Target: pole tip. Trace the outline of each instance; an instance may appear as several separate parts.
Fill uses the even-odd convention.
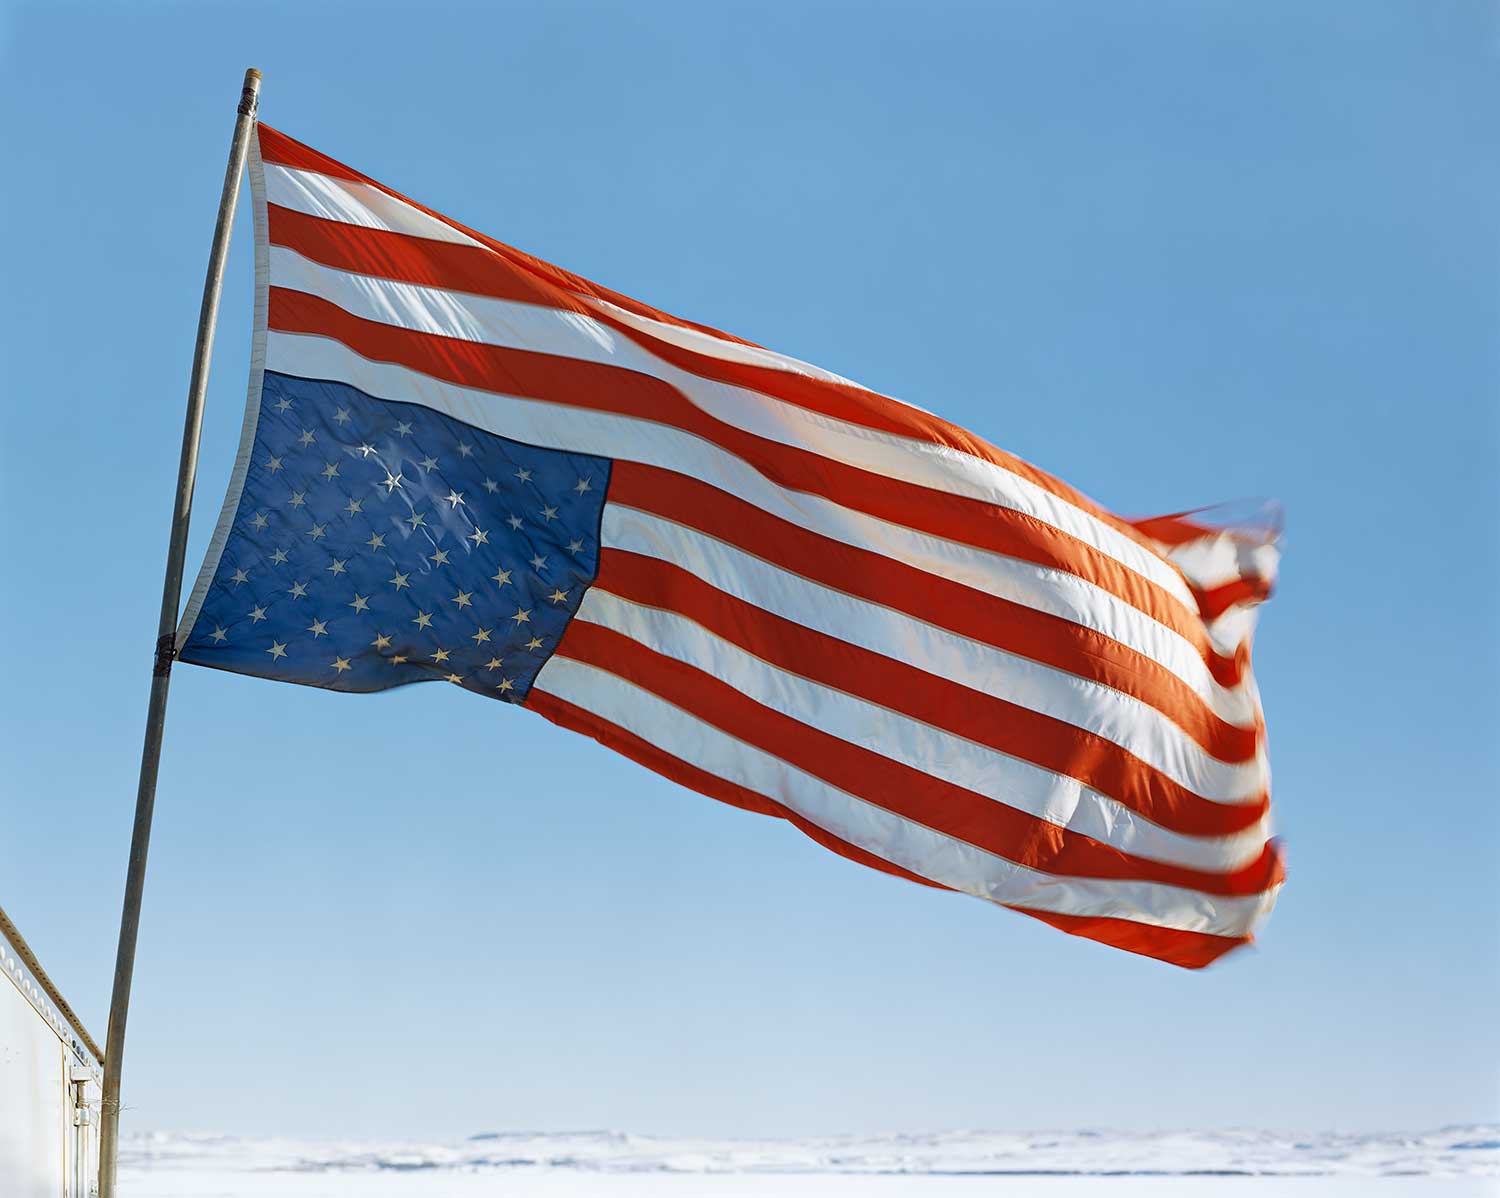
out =
[[[253,67],[247,69],[244,78],[241,97],[237,112],[243,116],[254,117],[258,106],[258,97],[262,80],[261,72]]]

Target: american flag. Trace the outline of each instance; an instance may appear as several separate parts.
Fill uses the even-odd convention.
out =
[[[1182,515],[1131,523],[960,427],[831,373],[626,298],[457,223],[262,124],[250,152],[257,262],[254,349],[244,433],[224,507],[178,634],[181,661],[348,692],[436,681],[527,707],[708,796],[787,820],[835,852],[900,877],[977,896],[1103,943],[1195,968],[1248,941],[1283,881],[1280,853],[1270,835],[1263,716],[1248,661],[1255,606],[1268,594],[1277,561],[1274,527]]]

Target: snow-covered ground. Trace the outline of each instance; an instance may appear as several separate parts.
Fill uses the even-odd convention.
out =
[[[130,1136],[122,1144],[121,1189],[126,1198],[336,1198],[351,1195],[372,1198],[572,1198],[575,1194],[609,1198],[969,1198],[994,1194],[1014,1198],[1217,1198],[1355,1198],[1497,1198],[1500,1194],[1500,1125],[1479,1125],[1408,1134],[1299,1136],[1272,1132],[1054,1133],[962,1132],[784,1140],[722,1140],[656,1137],[607,1132],[551,1134],[515,1132],[487,1133],[455,1141],[300,1140],[158,1133]]]

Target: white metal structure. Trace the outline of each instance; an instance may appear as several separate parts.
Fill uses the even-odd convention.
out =
[[[96,1045],[58,992],[11,921],[0,911],[0,1026],[0,1194],[7,1198],[90,1198],[97,1190],[102,1061]]]

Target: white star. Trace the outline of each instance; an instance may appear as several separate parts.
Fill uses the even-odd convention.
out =
[[[480,628],[469,638],[475,640],[476,644],[489,642],[492,630],[484,628]]]
[[[403,521],[411,526],[414,532],[418,526],[426,526],[425,515],[414,511],[410,516]]]
[[[316,638],[327,634],[326,621],[315,619],[307,629]]]
[[[581,538],[568,543],[567,548],[568,552],[575,554],[582,552],[584,548],[584,544]]]
[[[550,522],[557,518],[557,508],[552,506],[544,506],[540,512],[545,521]]]
[[[526,648],[534,651],[540,649],[543,643],[542,639],[538,637],[533,637],[526,643]]]
[[[448,564],[449,558],[448,551],[439,549],[432,555],[428,558],[436,565],[441,565]]]
[[[347,605],[357,612],[362,612],[367,611],[369,606],[367,597],[360,595],[357,592],[353,601]]]
[[[461,675],[454,673],[450,673],[445,680],[454,684],[461,684],[463,680]]]
[[[278,547],[273,553],[270,560],[275,564],[283,564],[289,559],[284,550]]]
[[[397,423],[395,430],[398,435],[404,437],[410,435],[413,430],[413,424],[403,421]]]
[[[346,513],[351,516],[362,512],[362,501],[357,499],[351,498],[345,508]]]
[[[492,479],[486,478],[483,484],[487,492],[492,493],[492,494],[498,492],[500,486]]]
[[[274,661],[286,657],[286,643],[273,641],[273,645],[266,652],[270,654]]]
[[[295,599],[306,596],[306,589],[305,584],[299,581],[295,581],[293,587],[287,592]]]
[[[322,539],[326,534],[326,524],[314,524],[312,528],[308,531],[307,535],[316,541]]]
[[[470,601],[472,593],[460,591],[451,601],[457,604],[460,609],[467,607],[472,606]]]
[[[385,545],[385,539],[383,534],[372,534],[371,538],[365,543],[373,550],[382,549]]]
[[[252,608],[249,617],[254,624],[262,621],[266,618],[265,608],[258,606]]]
[[[415,624],[420,628],[424,629],[431,626],[431,614],[419,610],[418,616],[414,618],[411,622]]]
[[[488,530],[476,529],[474,533],[469,534],[466,539],[474,540],[475,546],[488,543]]]
[[[567,601],[567,592],[560,589],[555,589],[553,593],[547,597],[554,604]]]
[[[351,668],[348,658],[337,657],[330,665],[335,671],[341,673]]]
[[[351,415],[348,408],[344,407],[339,407],[332,418],[341,426],[351,420]]]
[[[438,466],[437,460],[429,455],[420,460],[419,465],[424,471],[429,473]]]
[[[409,586],[408,580],[409,574],[397,571],[394,577],[390,581],[397,591]]]
[[[384,649],[390,647],[391,643],[391,638],[384,634],[377,634],[376,639],[370,644],[377,649]]]
[[[323,471],[320,472],[326,481],[330,481],[335,477],[340,476],[340,469],[337,463],[327,463]]]
[[[538,554],[533,557],[529,562],[537,572],[542,572],[547,567],[547,560],[545,556]]]
[[[347,559],[334,559],[328,567],[326,567],[327,571],[337,576],[346,573],[346,565]]]
[[[454,511],[458,505],[466,504],[462,494],[450,489],[450,493],[446,498],[450,503]]]
[[[283,397],[279,402],[274,405],[277,409],[279,413],[284,414],[293,407],[293,402]]]
[[[510,584],[511,572],[503,569],[497,569],[496,575],[491,576],[498,585],[502,586]]]
[[[465,443],[459,443],[458,448],[461,455],[466,458],[472,455],[474,451],[472,445]]]
[[[295,508],[299,508],[305,504],[305,492],[297,492],[293,492],[288,501],[290,505]]]
[[[523,522],[519,516],[512,515],[506,521],[513,530],[520,530]]]
[[[530,610],[518,607],[517,613],[510,617],[518,626],[523,623],[530,622]]]
[[[246,571],[242,569],[236,569],[231,579],[231,583],[236,586],[240,584],[248,581],[248,575]]]
[[[492,671],[502,665],[502,660],[498,657],[492,657],[484,668],[487,670]]]
[[[520,468],[513,474],[520,482],[524,483],[530,480],[532,473],[529,469]]]
[[[226,638],[226,630],[221,626],[216,625],[211,635],[211,639],[216,643],[222,643]]]
[[[303,430],[301,436],[296,440],[305,447],[308,447],[315,442],[316,438],[314,433],[310,430]]]
[[[588,492],[592,489],[590,480],[585,478],[580,478],[573,489],[581,495]]]
[[[258,512],[251,520],[252,526],[258,530],[264,530],[268,525],[268,521],[264,514]]]
[[[507,692],[514,688],[512,680],[503,678],[495,687],[502,692]]]
[[[277,456],[270,456],[264,464],[273,474],[284,468],[282,458]]]
[[[386,479],[375,485],[385,485],[387,488],[388,496],[395,489],[401,486],[404,476],[400,473],[392,473],[388,470]]]
[[[360,453],[362,457],[367,458],[377,452],[375,447],[367,443],[362,443],[355,452]]]
[[[440,648],[430,656],[434,662],[440,664],[445,662],[450,658],[450,653],[446,649]]]

